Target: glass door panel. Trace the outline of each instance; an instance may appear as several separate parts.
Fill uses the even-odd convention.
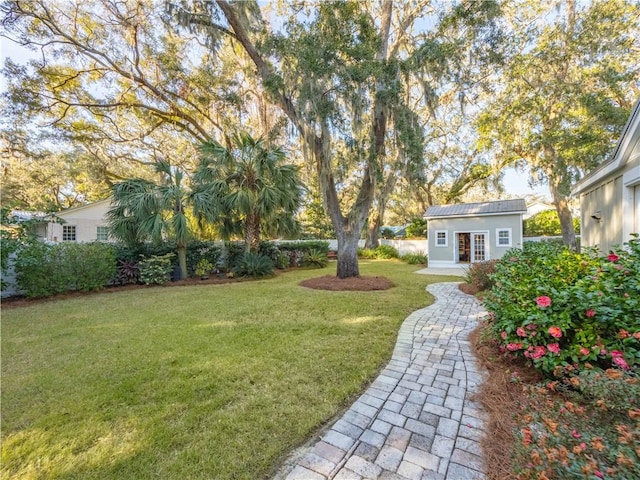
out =
[[[479,262],[484,261],[486,257],[485,240],[485,233],[473,233],[472,236],[472,242],[473,262]]]

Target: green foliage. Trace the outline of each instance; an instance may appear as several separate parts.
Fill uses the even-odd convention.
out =
[[[400,260],[401,260],[411,265],[427,265],[427,255],[423,253],[408,253],[400,256]]]
[[[366,259],[384,259],[399,258],[398,250],[394,247],[389,245],[381,245],[374,249],[358,248],[358,257]]]
[[[640,298],[637,294],[640,289],[640,240],[635,236],[624,249],[618,248],[605,257],[598,257],[593,250],[580,254],[551,243],[525,242],[524,250],[511,250],[497,263],[493,289],[484,300],[491,316],[492,331],[505,350],[526,358],[537,368],[548,374],[563,375],[574,366],[582,367],[589,364],[605,367],[636,368],[640,363],[640,330],[637,313],[640,309]]]
[[[640,379],[633,373],[610,369],[604,372],[597,370],[584,370],[577,375],[558,382],[550,382],[544,387],[528,387],[521,408],[527,412],[518,425],[517,440],[515,447],[515,464],[520,466],[515,472],[521,480],[531,480],[545,478],[602,478],[626,480],[637,477],[637,467],[640,461],[640,451],[636,448],[640,443],[640,410],[636,400],[640,398]]]
[[[411,219],[410,224],[406,228],[407,238],[426,238],[428,230],[428,221],[421,217],[416,217]]]
[[[385,239],[391,239],[395,238],[395,233],[392,229],[387,227],[384,227],[380,229],[380,236]]]
[[[302,264],[305,266],[312,266],[318,268],[323,268],[328,265],[328,260],[327,253],[314,249],[312,249],[304,253]]]
[[[135,284],[140,282],[140,273],[139,262],[132,260],[125,258],[117,260],[116,272],[116,276],[115,283],[122,285]]]
[[[214,264],[213,264],[209,261],[208,260],[203,258],[203,259],[199,261],[195,269],[195,275],[200,277],[207,276],[212,272],[214,268]]]
[[[201,160],[194,177],[194,198],[199,199],[196,211],[196,215],[220,226],[221,235],[226,239],[241,235],[251,251],[258,252],[261,232],[276,236],[294,233],[298,228],[294,216],[301,203],[302,192],[297,165],[283,163],[286,157],[283,148],[271,146],[264,138],[256,139],[244,131],[229,137],[232,144],[230,149],[215,141],[204,142],[201,146]]]
[[[197,241],[188,241],[186,249],[187,271],[195,273],[198,264],[202,261],[206,261],[213,265],[212,270],[220,263],[222,255],[222,246],[213,242]]]
[[[524,235],[531,236],[557,236],[562,234],[560,222],[556,210],[546,210],[539,213],[523,221],[524,227]],[[576,233],[580,233],[580,219],[577,217],[573,217],[573,225]]]
[[[74,243],[64,243],[51,246],[38,241],[33,241],[19,249],[15,265],[17,284],[28,298],[45,297],[71,290],[89,291],[103,288],[112,281],[116,273],[116,259],[113,247],[107,244],[95,243],[80,244]]]
[[[465,281],[475,287],[479,291],[487,290],[492,288],[494,283],[492,277],[496,270],[496,266],[497,260],[488,260],[488,261],[472,263],[466,272],[465,277]]]
[[[240,258],[234,270],[235,273],[240,276],[248,276],[256,278],[273,274],[273,263],[269,257],[261,254],[249,252],[245,252]]]
[[[144,258],[139,262],[140,274],[140,279],[144,284],[149,285],[153,284],[160,285],[167,283],[170,279],[171,273],[173,269],[173,259],[176,255],[172,253],[168,253],[163,255],[151,255],[150,257]]]
[[[398,250],[394,247],[390,245],[379,245],[375,250],[376,258],[381,259],[385,259],[398,258],[399,256]]]

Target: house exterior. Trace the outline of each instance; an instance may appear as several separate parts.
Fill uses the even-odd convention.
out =
[[[620,245],[630,239],[632,233],[640,233],[640,99],[634,107],[620,139],[612,156],[574,185],[573,194],[579,197],[581,209],[581,246],[598,247],[601,253],[607,253],[615,245]]]
[[[111,199],[109,198],[104,200],[68,209],[54,214],[64,222],[62,223],[48,222],[46,228],[46,235],[44,240],[55,243],[62,242],[77,242],[110,241],[107,225],[106,215],[111,205]]]
[[[466,266],[472,263],[501,258],[510,248],[522,248],[523,236],[523,216],[527,210],[524,199],[509,200],[428,207],[424,216],[428,221],[428,233],[427,248],[429,267],[451,268]]]

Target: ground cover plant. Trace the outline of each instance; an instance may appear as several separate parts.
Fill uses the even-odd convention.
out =
[[[640,243],[636,236],[623,248],[598,257],[592,250],[579,254],[552,244],[527,244],[522,251],[512,251],[496,264],[496,273],[490,276],[494,286],[483,298],[491,314],[476,347],[491,375],[480,396],[490,414],[488,441],[484,444],[490,467],[489,478],[548,479],[593,478],[622,479],[636,478],[637,466],[640,462],[640,390],[638,346],[640,342]]]
[[[396,261],[375,261],[361,263],[363,275],[388,277],[396,287],[380,292],[333,292],[307,289],[298,284],[303,280],[332,273],[333,268],[290,271],[269,279],[238,283],[181,287],[153,287],[53,301],[2,310],[2,463],[0,474],[3,478],[113,479],[130,478],[221,478],[252,479],[267,478],[284,455],[297,446],[359,393],[391,356],[399,326],[409,313],[433,300],[424,290],[426,283],[453,279],[414,275],[415,268]]]

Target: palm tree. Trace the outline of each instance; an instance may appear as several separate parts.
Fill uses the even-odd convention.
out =
[[[229,149],[214,141],[204,142],[201,147],[202,158],[195,175],[195,195],[202,198],[197,209],[198,215],[210,221],[219,222],[221,234],[227,239],[235,235],[244,236],[246,251],[258,251],[261,231],[271,235],[277,235],[294,232],[296,225],[294,216],[301,203],[301,184],[299,180],[297,166],[282,163],[286,155],[281,148],[268,146],[262,138],[255,139],[245,132],[232,136]]]
[[[155,170],[162,178],[161,184],[138,178],[128,179],[115,184],[112,189],[112,206],[107,215],[110,232],[112,236],[129,244],[137,244],[147,240],[160,241],[166,237],[173,237],[177,244],[178,260],[182,279],[187,277],[186,246],[189,235],[185,207],[191,200],[190,191],[183,186],[184,173],[163,160],[156,162]]]

